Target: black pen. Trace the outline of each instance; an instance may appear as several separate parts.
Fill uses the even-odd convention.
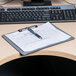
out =
[[[37,37],[37,38],[42,39],[42,37],[38,34],[34,32],[31,28],[27,28],[28,30],[29,31]]]

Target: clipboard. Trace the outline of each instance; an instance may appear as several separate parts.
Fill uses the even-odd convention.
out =
[[[54,25],[48,22],[47,23],[37,26],[38,25],[34,26],[28,27],[17,30],[17,31],[2,35],[3,38],[10,44],[22,55],[24,55],[35,52],[48,47],[58,44],[71,40],[75,39],[74,38],[74,37],[66,33],[60,29],[58,28]],[[27,29],[28,28],[30,28],[36,33],[42,37],[42,39],[38,38]]]

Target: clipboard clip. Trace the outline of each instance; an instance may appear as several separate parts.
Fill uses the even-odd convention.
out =
[[[21,32],[26,29],[30,28],[34,28],[32,27],[37,28],[39,26],[35,25],[33,26],[32,26],[20,29],[17,31]]]

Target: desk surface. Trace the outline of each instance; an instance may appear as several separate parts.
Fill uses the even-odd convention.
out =
[[[1,65],[7,62],[17,58],[24,57],[23,55],[22,57],[16,49],[15,49],[1,37],[2,35],[7,33],[15,31],[21,28],[23,28],[27,26],[37,25],[35,24],[3,24],[5,25],[0,25],[0,65]],[[51,55],[63,57],[71,59],[76,61],[76,39],[74,39],[74,40],[60,44],[47,48],[36,52],[32,53],[28,55],[25,56],[39,55]],[[76,22],[68,22],[64,23],[52,23],[58,27],[71,35],[76,38]],[[53,5],[56,4],[54,5],[59,5],[68,4],[66,3],[62,0],[52,0]],[[5,5],[7,6],[11,6],[11,3],[7,4]],[[12,5],[15,5],[17,3],[13,2]],[[18,4],[20,6],[21,6],[19,1]]]

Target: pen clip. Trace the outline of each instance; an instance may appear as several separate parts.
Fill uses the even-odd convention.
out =
[[[39,26],[35,25],[33,26],[32,26],[20,29],[17,31],[21,32],[26,29],[29,28],[33,28],[31,27],[37,28]]]

